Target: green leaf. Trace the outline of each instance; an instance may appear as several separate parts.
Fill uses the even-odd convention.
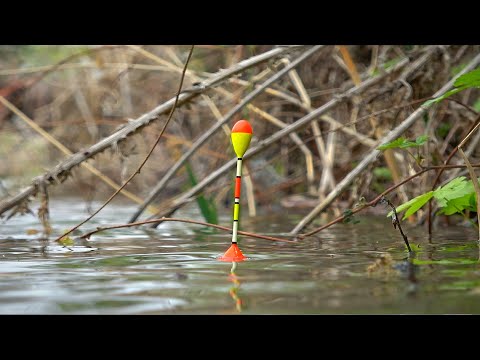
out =
[[[454,179],[442,187],[439,188],[434,191],[434,196],[438,203],[441,208],[447,206],[448,201],[465,196],[465,195],[473,192],[473,185],[470,181],[466,181],[466,177],[462,176]]]
[[[407,140],[403,137],[400,137],[400,138],[384,144],[376,148],[379,150],[384,150],[392,148],[397,148]]]
[[[420,244],[410,243],[410,246],[413,252],[414,251],[416,253],[423,252],[423,249]]]
[[[439,214],[450,215],[457,213],[461,213],[466,210],[476,211],[476,208],[472,204],[472,199],[474,200],[474,194],[470,193],[460,197],[447,201],[446,206],[442,208],[439,212]]]
[[[422,106],[427,107],[435,103],[437,103],[450,96],[464,89],[463,86],[462,88],[458,88],[447,91],[447,92],[439,97],[432,99],[429,100],[423,103]]]
[[[428,135],[422,135],[418,137],[417,137],[415,141],[415,143],[419,146],[423,145],[428,139]]]
[[[428,137],[427,135],[424,135],[420,136],[414,141],[409,140],[403,137],[400,137],[395,140],[392,141],[381,145],[381,146],[377,147],[378,150],[382,150],[398,148],[404,148],[417,147],[421,146],[427,141]]]
[[[416,212],[428,202],[433,196],[433,192],[431,191],[430,191],[416,198],[417,199],[410,207],[405,213],[403,219],[407,218]]]
[[[429,100],[422,104],[422,106],[427,107],[435,103],[437,103],[450,96],[458,92],[469,88],[476,87],[480,87],[480,68],[477,68],[458,77],[454,83],[455,88],[447,92],[441,96],[434,99]]]
[[[396,209],[397,213],[399,213],[407,209],[408,209],[403,217],[403,219],[405,219],[416,212],[432,198],[434,191],[430,191],[426,193],[418,196],[397,207]],[[393,215],[393,210],[386,215],[389,217]]]
[[[199,195],[196,199],[197,203],[204,218],[206,222],[214,224],[218,224],[218,216],[216,207],[213,198],[206,199],[203,195]],[[192,186],[194,186],[198,183],[192,169],[191,165],[187,162],[185,165],[188,176]]]
[[[383,70],[387,70],[395,65],[405,58],[401,56],[399,57],[398,57],[388,61],[381,65],[381,67]],[[373,76],[377,76],[380,72],[378,68],[375,68],[373,72],[370,74]]]
[[[476,204],[475,191],[471,180],[466,181],[466,178],[462,176],[454,179],[444,186],[436,190],[434,195],[439,205],[443,209],[439,212],[447,215],[451,215],[457,213],[462,213],[463,211],[468,210],[476,212]]]
[[[459,87],[480,87],[480,67],[478,68],[473,70],[462,75],[454,82],[454,86],[458,88]]]
[[[351,209],[348,209],[344,211],[343,214],[345,217],[342,222],[346,224],[350,223],[353,224],[358,224],[360,221],[355,218]]]
[[[74,245],[74,241],[71,237],[67,236],[63,237],[59,240],[59,242],[60,244],[64,246],[72,246]]]
[[[472,181],[470,180],[467,181],[465,177],[461,176],[453,179],[442,187],[440,187],[434,191],[430,191],[414,198],[402,204],[396,208],[397,213],[407,210],[402,218],[404,219],[418,211],[422,207],[433,197],[435,198],[440,208],[439,214],[452,215],[456,213],[461,213],[466,210],[476,212],[476,199]],[[391,211],[386,215],[389,217],[393,216],[393,211]]]

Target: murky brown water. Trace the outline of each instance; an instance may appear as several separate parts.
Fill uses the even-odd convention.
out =
[[[461,227],[438,231],[429,242],[424,229],[404,226],[411,243],[419,246],[416,256],[408,263],[404,243],[385,217],[359,217],[362,223],[354,225],[337,225],[297,244],[276,243],[242,237],[239,246],[250,260],[237,264],[234,275],[230,274],[232,264],[217,261],[216,257],[227,250],[231,235],[208,231],[199,226],[180,223],[166,223],[156,230],[138,229],[121,229],[98,234],[87,243],[78,243],[69,248],[39,239],[39,234],[26,235],[29,229],[42,229],[35,217],[29,215],[14,218],[0,225],[0,314],[17,314],[325,314],[438,313],[480,313],[480,282],[479,251],[475,230]],[[241,230],[276,235],[291,230],[301,216],[285,212],[280,216],[258,217],[254,219],[242,218]],[[56,234],[85,218],[85,204],[72,201],[52,202],[51,213]],[[135,206],[114,206],[103,210],[85,229],[91,229],[100,224],[122,223],[132,212]],[[200,218],[193,207],[175,214],[180,217]],[[393,264],[373,265],[382,256],[391,256]],[[220,221],[222,225],[231,225],[226,214]]]

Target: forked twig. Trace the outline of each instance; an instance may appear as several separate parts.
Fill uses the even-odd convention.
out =
[[[409,251],[411,253],[412,251],[409,244],[407,236],[404,233],[401,226],[400,220],[396,211],[396,209],[394,205],[386,198],[383,195],[379,202],[380,203],[385,203],[389,205],[392,209],[393,211],[392,220],[392,224],[395,229],[398,225],[398,228]]]

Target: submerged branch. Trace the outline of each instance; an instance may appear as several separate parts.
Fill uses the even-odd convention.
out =
[[[201,225],[211,227],[230,232],[231,233],[233,229],[230,228],[214,224],[198,221],[186,219],[178,218],[158,218],[160,219],[155,219],[132,223],[117,225],[110,226],[106,227],[99,227],[95,230],[87,233],[81,236],[80,238],[87,239],[92,235],[99,232],[107,230],[123,228],[155,223],[162,222],[167,221],[165,222],[171,221],[188,223]],[[296,241],[262,235],[254,233],[239,230],[238,232],[239,234],[255,238],[273,241],[291,243],[296,243]]]

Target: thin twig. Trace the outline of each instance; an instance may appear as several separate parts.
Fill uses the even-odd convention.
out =
[[[60,241],[63,237],[69,234],[84,224],[92,218],[102,210],[106,205],[110,203],[113,198],[137,175],[150,157],[163,135],[175,111],[182,88],[185,75],[186,71],[194,49],[194,45],[192,45],[189,52],[187,59],[184,66],[184,70],[181,75],[179,87],[176,96],[175,101],[172,107],[169,115],[162,129],[155,142],[146,156],[142,162],[138,167],[124,183],[116,192],[112,194],[108,200],[98,209],[86,219],[75,226],[56,239],[56,241]]]
[[[480,125],[478,122],[473,128],[465,137],[460,143],[457,147],[459,152],[463,158],[468,169],[469,175],[470,175],[475,192],[476,197],[477,217],[478,228],[479,234],[479,242],[480,240],[480,188],[477,177],[473,168],[469,160],[467,155],[463,151],[462,147]]]
[[[231,233],[233,229],[230,228],[214,224],[198,221],[188,219],[176,218],[162,218],[158,219],[155,219],[126,224],[116,225],[105,227],[99,227],[95,230],[87,233],[79,237],[85,239],[90,238],[94,234],[103,231],[107,230],[131,227],[159,222],[167,221],[172,221],[196,224],[211,227],[230,232]],[[262,235],[254,233],[239,230],[238,233],[250,237],[279,242],[296,243],[296,241]]]
[[[396,211],[396,209],[394,205],[387,198],[383,197],[380,199],[380,203],[385,203],[389,205],[392,209],[393,213],[392,218],[392,224],[395,229],[398,225],[398,228],[408,249],[409,253],[413,252],[412,251],[409,244],[407,236],[404,233],[402,229],[400,220]]]

